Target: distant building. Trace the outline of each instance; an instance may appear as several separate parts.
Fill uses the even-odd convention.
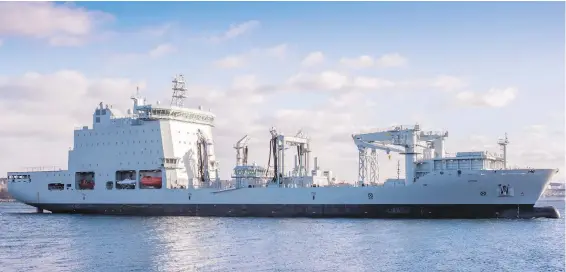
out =
[[[0,192],[5,191],[7,191],[7,178],[0,178]]]
[[[5,199],[12,199],[12,198],[8,193],[7,185],[8,179],[6,178],[0,178],[0,200]]]
[[[545,192],[544,191],[543,196],[547,197],[554,196],[561,197],[565,197],[566,195],[566,184],[562,182],[552,182],[547,185]]]

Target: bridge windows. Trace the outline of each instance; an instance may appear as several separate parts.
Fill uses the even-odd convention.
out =
[[[13,182],[31,182],[31,176],[27,174],[22,174],[20,175],[11,175],[7,178]]]
[[[64,190],[65,185],[62,183],[49,183],[48,186],[48,190]]]

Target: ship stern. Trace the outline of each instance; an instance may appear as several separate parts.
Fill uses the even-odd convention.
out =
[[[32,206],[37,207],[39,203],[39,198],[38,200],[39,193],[37,185],[33,181],[30,173],[26,173],[16,172],[12,173],[8,173],[7,187],[8,193],[17,201]]]

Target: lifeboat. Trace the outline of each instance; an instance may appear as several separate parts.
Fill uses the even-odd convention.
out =
[[[82,189],[94,189],[94,185],[95,185],[94,181],[81,180],[79,184],[79,188]]]
[[[143,178],[142,176],[140,183],[145,186],[158,187],[160,188],[162,185],[162,178],[160,177],[144,176]]]

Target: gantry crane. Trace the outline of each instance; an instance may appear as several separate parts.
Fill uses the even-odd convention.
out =
[[[359,185],[365,185],[368,164],[370,164],[370,183],[376,183],[378,178],[378,170],[376,150],[384,150],[388,155],[391,151],[405,155],[405,183],[408,185],[413,183],[415,179],[414,166],[418,147],[427,148],[434,148],[436,158],[444,156],[444,138],[448,136],[447,132],[433,132],[429,131],[425,132],[421,131],[419,125],[413,126],[397,126],[392,128],[369,133],[351,135],[359,151],[359,174],[358,179]],[[367,149],[371,150],[371,156],[367,156]]]
[[[285,151],[288,147],[287,146],[297,146],[297,154],[298,164],[296,167],[298,176],[304,176],[308,175],[310,150],[310,140],[300,131],[294,136],[286,136],[282,134],[279,134],[275,128],[271,128],[270,132],[272,136],[270,143],[270,153],[267,170],[270,166],[271,157],[273,157],[274,173],[273,181],[280,185],[280,178],[285,176],[285,166],[284,161],[285,155]]]

